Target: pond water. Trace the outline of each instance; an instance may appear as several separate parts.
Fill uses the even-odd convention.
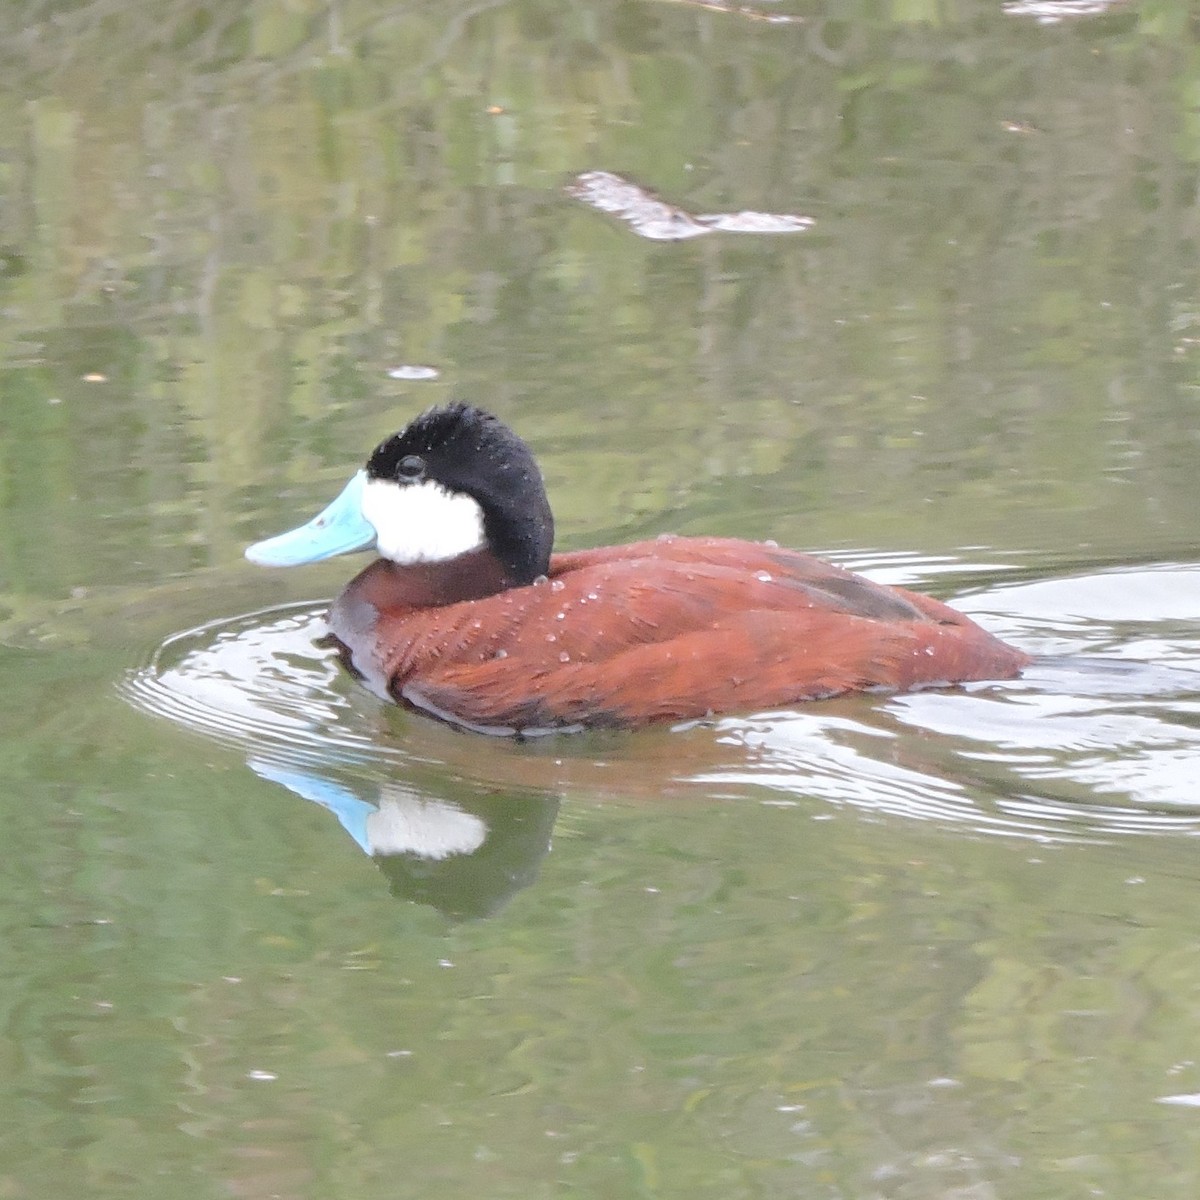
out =
[[[458,0],[14,0],[0,20],[0,796],[7,864],[0,881],[0,1197],[827,1197],[1192,1198],[1200,1182],[1200,839],[1200,32],[1186,3],[890,3]],[[903,696],[862,696],[645,732],[508,740],[467,735],[379,702],[319,646],[325,604],[358,565],[347,559],[287,573],[251,567],[242,548],[315,512],[379,440],[424,407],[454,396],[489,406],[527,437],[543,465],[564,548],[677,532],[772,538],[948,600],[1040,658],[1021,680]]]

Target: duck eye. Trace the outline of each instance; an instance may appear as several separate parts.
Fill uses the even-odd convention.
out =
[[[404,482],[413,482],[419,480],[425,473],[425,462],[420,456],[409,455],[402,458],[398,464],[396,470],[397,479]]]

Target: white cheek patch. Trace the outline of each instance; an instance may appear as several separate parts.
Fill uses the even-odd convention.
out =
[[[368,479],[363,488],[361,513],[376,531],[378,553],[400,565],[449,560],[483,547],[485,539],[482,509],[469,495],[449,491],[433,481],[402,485],[386,480]]]

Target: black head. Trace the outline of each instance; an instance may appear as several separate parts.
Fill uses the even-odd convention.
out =
[[[368,480],[384,480],[404,487],[432,483],[452,494],[467,494],[481,506],[486,542],[514,585],[528,584],[548,570],[554,535],[553,518],[539,469],[527,444],[498,418],[472,405],[456,403],[426,411],[375,449],[366,464]]]

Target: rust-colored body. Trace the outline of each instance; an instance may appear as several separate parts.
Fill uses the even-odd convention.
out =
[[[896,691],[1016,676],[1030,657],[994,637],[957,611],[924,596],[877,583],[811,556],[773,546],[731,539],[666,537],[657,540],[552,556],[547,577],[530,585],[506,588],[488,552],[449,563],[399,566],[380,558],[353,580],[332,607],[329,626],[353,670],[398,700],[467,728],[505,734],[569,727],[623,727],[778,707],[852,691]]]

